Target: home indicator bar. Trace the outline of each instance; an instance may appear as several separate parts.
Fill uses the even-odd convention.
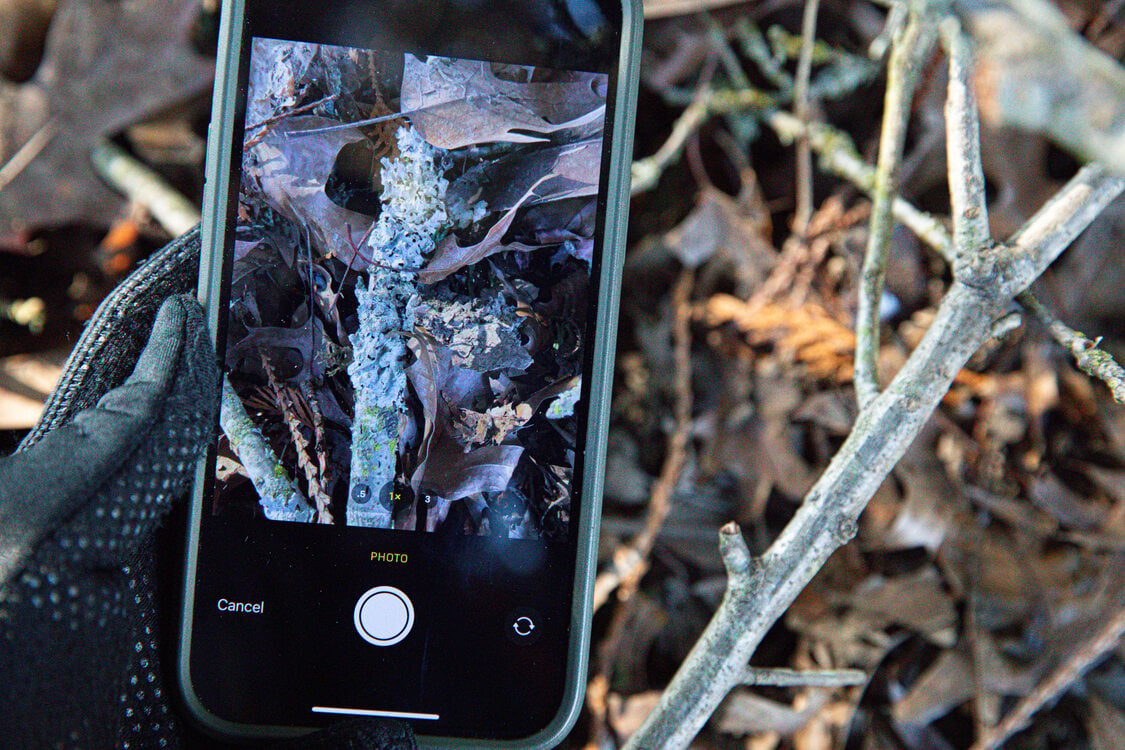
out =
[[[439,714],[394,711],[318,706],[312,706],[311,711],[317,713],[381,717],[407,719],[436,720],[440,718]]]

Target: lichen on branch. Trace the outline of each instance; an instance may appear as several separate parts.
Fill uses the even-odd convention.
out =
[[[230,444],[258,493],[264,514],[271,520],[280,520],[306,522],[313,520],[314,510],[303,496],[269,444],[246,412],[241,400],[226,377],[223,377],[220,424]]]
[[[404,411],[406,379],[402,363],[407,350],[406,331],[413,329],[410,300],[416,293],[415,269],[420,268],[435,248],[436,242],[451,227],[444,200],[448,184],[441,171],[444,152],[427,144],[412,128],[403,126],[397,133],[399,157],[382,159],[383,209],[367,240],[365,252],[370,265],[365,282],[357,283],[359,328],[350,337],[354,358],[348,369],[355,395],[355,413],[352,428],[351,469],[347,507],[347,525],[389,528],[393,522],[393,508],[385,505],[382,489],[394,481],[401,419]]]

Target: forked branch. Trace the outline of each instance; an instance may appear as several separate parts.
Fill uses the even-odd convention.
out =
[[[954,239],[943,254],[953,265],[954,279],[922,341],[886,390],[879,394],[868,382],[869,400],[860,413],[854,429],[777,540],[761,558],[753,559],[735,523],[720,530],[720,548],[728,576],[728,587],[718,610],[651,714],[629,740],[625,748],[685,748],[729,691],[746,677],[746,665],[764,636],[834,551],[853,537],[863,508],[922,428],[962,367],[994,331],[996,322],[1009,317],[1015,296],[1027,288],[1074,238],[1125,188],[1125,182],[1095,164],[1084,168],[1006,243],[994,245],[988,237],[976,133],[976,111],[966,89],[968,57],[957,29],[949,24],[945,33],[955,70],[952,76],[949,127],[963,148],[950,162],[950,182],[955,195]],[[886,173],[871,186],[883,202],[887,221],[896,205],[892,193],[878,188],[887,184]],[[815,129],[809,127],[810,142],[816,149]],[[934,237],[945,244],[944,232],[935,230]],[[799,119],[785,124],[804,129]]]

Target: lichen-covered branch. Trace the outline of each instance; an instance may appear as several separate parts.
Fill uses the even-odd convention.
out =
[[[874,177],[872,207],[865,258],[862,266],[856,325],[857,344],[855,370],[855,383],[857,399],[861,409],[865,408],[879,392],[877,360],[879,347],[880,305],[885,284],[885,272],[892,228],[892,209],[905,139],[907,120],[922,61],[928,53],[934,37],[934,28],[928,19],[914,14],[894,39],[890,56],[878,159]]]
[[[718,90],[706,89],[701,91],[674,124],[672,132],[662,146],[652,156],[633,162],[632,170],[631,195],[635,196],[655,187],[666,167],[679,157],[688,139],[712,116],[747,109],[770,107],[774,105],[774,99],[768,95],[755,89],[731,90]]]
[[[449,224],[443,199],[448,185],[439,168],[440,151],[426,143],[412,128],[403,127],[398,130],[399,156],[393,160],[383,158],[381,178],[384,186],[382,212],[367,241],[370,266],[365,284],[357,283],[359,329],[350,336],[354,358],[348,369],[355,395],[355,412],[352,427],[351,470],[347,508],[347,525],[390,528],[394,512],[383,489],[394,481],[401,420],[405,409],[406,378],[402,364],[408,347],[404,333],[413,327],[408,305],[416,289],[414,270],[422,266]]]
[[[260,497],[260,502],[267,519],[307,522],[312,520],[314,512],[260,431],[247,414],[241,400],[226,377],[223,377],[220,426]]]
[[[846,179],[869,194],[874,188],[874,169],[865,163],[848,135],[824,123],[811,123],[806,127],[792,114],[782,111],[775,111],[766,116],[766,121],[781,139],[790,140],[807,131],[810,145],[818,155],[821,168]],[[894,217],[942,255],[948,262],[953,263],[952,240],[942,223],[935,217],[918,209],[901,197],[896,196],[891,204]]]
[[[1057,342],[1071,352],[1079,368],[1089,376],[1102,380],[1110,389],[1115,400],[1119,403],[1125,404],[1125,368],[1118,364],[1108,352],[1097,348],[1099,341],[1093,341],[1080,332],[1066,325],[1042,305],[1028,290],[1018,295],[1019,302],[1034,313],[1048,329]]]

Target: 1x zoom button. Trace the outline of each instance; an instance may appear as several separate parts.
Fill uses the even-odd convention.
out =
[[[414,609],[412,603],[405,593],[398,589],[390,586],[379,586],[366,591],[358,600],[354,610],[354,624],[359,635],[367,642],[379,646],[388,646],[400,643],[410,632],[414,623]]]

